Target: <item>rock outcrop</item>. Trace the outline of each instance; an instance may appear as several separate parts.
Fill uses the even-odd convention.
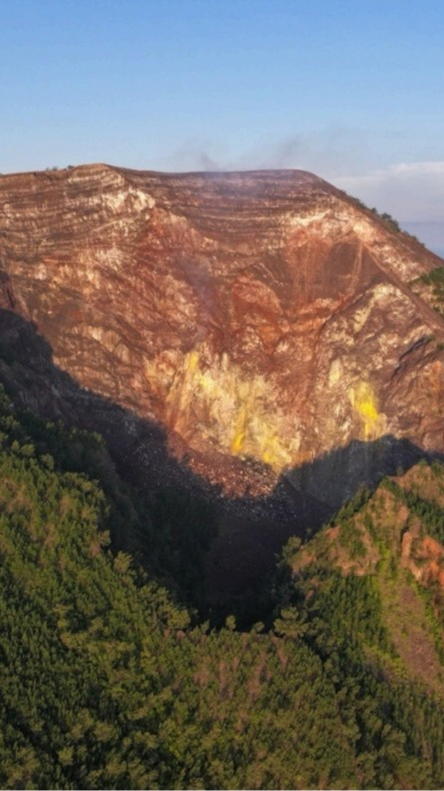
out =
[[[82,387],[165,429],[171,453],[232,496],[270,492],[280,476],[333,508],[362,481],[371,481],[403,460],[394,457],[393,443],[405,439],[424,452],[444,452],[444,320],[411,289],[408,283],[437,266],[441,260],[321,179],[302,171],[170,175],[93,165],[61,171],[11,175],[0,177],[0,258],[2,306],[34,324],[52,348],[55,363]]]

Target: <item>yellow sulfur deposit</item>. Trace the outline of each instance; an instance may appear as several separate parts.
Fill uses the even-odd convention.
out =
[[[278,470],[290,465],[292,458],[283,444],[276,436],[270,436],[264,440],[264,446],[262,452],[262,461],[277,470]]]
[[[300,438],[297,426],[289,426],[287,414],[279,406],[279,397],[263,374],[247,375],[225,355],[210,355],[205,347],[199,347],[182,356],[168,358],[168,368],[161,359],[146,364],[146,373],[152,388],[154,380],[165,388],[166,422],[194,447],[210,444],[234,455],[253,458],[269,465],[277,472],[291,465],[293,459],[299,450]]]
[[[382,417],[379,412],[377,398],[371,385],[367,382],[361,382],[351,391],[350,398],[352,405],[360,417],[363,423],[363,431],[365,440],[377,438],[381,434],[382,422]]]
[[[235,455],[241,454],[245,439],[245,433],[247,413],[247,409],[246,404],[242,404],[238,413],[235,423],[234,435],[231,444],[231,452]]]
[[[190,373],[194,372],[198,365],[199,361],[199,355],[197,351],[193,350],[194,351],[190,352],[187,358],[187,368]]]

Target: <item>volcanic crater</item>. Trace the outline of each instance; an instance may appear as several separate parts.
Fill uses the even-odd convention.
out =
[[[268,543],[274,532],[281,543],[296,521],[301,526],[333,511],[362,484],[370,484],[421,455],[441,455],[444,450],[444,321],[411,284],[443,263],[415,240],[317,176],[301,171],[262,171],[239,173],[160,174],[100,165],[89,165],[56,171],[0,176],[0,283],[3,337],[21,339],[20,364],[10,370],[0,361],[0,376],[14,385],[18,402],[104,432],[121,467],[128,466],[141,488],[155,486],[161,475],[169,475],[159,462],[159,436],[170,458],[218,496],[224,535],[245,533],[237,546],[242,548],[253,523]],[[110,412],[93,406],[98,396],[127,416],[114,428]],[[49,345],[49,358],[33,347],[32,333]],[[25,388],[22,381],[26,364],[33,375]],[[50,365],[68,377],[49,377]]]

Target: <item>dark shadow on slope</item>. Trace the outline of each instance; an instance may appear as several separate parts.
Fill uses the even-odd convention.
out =
[[[271,497],[231,500],[225,505],[226,520],[210,551],[208,562],[208,594],[211,601],[222,601],[227,594],[236,599],[249,590],[253,596],[260,586],[260,580],[273,570],[277,555],[292,534],[304,539],[311,535],[332,518],[346,500],[351,499],[361,487],[374,488],[385,475],[394,475],[407,470],[421,459],[439,458],[438,454],[429,454],[406,439],[399,440],[389,434],[371,442],[354,440],[346,446],[329,451],[311,462],[289,470],[282,474]]]
[[[192,472],[188,466],[173,456],[169,449],[166,433],[158,424],[141,418],[106,398],[86,390],[53,363],[51,346],[38,333],[33,325],[9,310],[0,310],[0,379],[19,408],[28,407],[41,417],[63,420],[66,424],[102,433],[112,459],[121,478],[137,489],[146,500],[160,547],[167,520],[169,525],[167,554],[175,553],[179,570],[185,580],[185,595],[201,608],[227,606],[248,594],[253,598],[265,576],[274,568],[277,554],[291,535],[305,537],[320,528],[360,486],[375,486],[384,475],[396,473],[401,466],[405,471],[419,460],[432,457],[407,440],[386,436],[372,442],[353,441],[348,446],[330,451],[321,457],[284,473],[270,494],[259,497],[225,497],[220,488]],[[193,534],[193,502],[197,499],[211,506],[208,518],[215,523],[209,528],[207,545]],[[114,537],[116,547],[132,551],[134,537],[122,535]],[[188,590],[186,564],[193,566],[193,574],[199,578],[196,590]],[[209,545],[213,527],[217,533],[203,565],[201,549]],[[176,503],[176,513],[169,511],[168,491]],[[160,509],[157,496],[160,491],[163,497]],[[137,538],[143,548],[144,535]]]

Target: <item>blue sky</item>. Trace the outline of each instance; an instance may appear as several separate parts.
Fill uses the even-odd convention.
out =
[[[442,0],[255,0],[35,0],[2,0],[0,43],[0,173],[98,161],[144,169],[173,170],[298,167],[312,171],[405,221],[444,222],[444,9]]]

